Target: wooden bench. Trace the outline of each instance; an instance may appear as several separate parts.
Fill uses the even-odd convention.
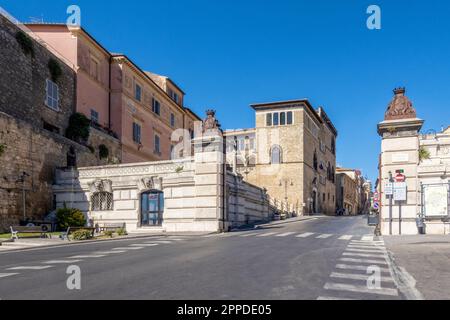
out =
[[[82,230],[87,230],[91,232],[91,235],[93,238],[96,230],[96,228],[90,227],[69,227],[66,232],[62,233],[60,236],[61,240],[68,239],[66,240],[70,241],[70,234],[74,233],[75,231]]]
[[[49,232],[48,228],[44,228],[43,226],[10,226],[11,234],[11,239],[19,239],[18,233],[25,233],[32,234],[32,233],[36,234],[40,234],[41,237],[47,237],[47,235],[49,235],[51,239],[51,235]]]
[[[124,223],[106,223],[102,225],[104,226],[99,227],[100,231],[116,231],[120,229],[126,229],[126,224]]]

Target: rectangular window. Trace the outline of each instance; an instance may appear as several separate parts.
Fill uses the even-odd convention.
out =
[[[286,114],[287,113],[284,112],[280,113],[280,125],[286,125]]]
[[[270,113],[269,112],[266,116],[266,125],[268,126],[272,126],[272,114]]]
[[[279,115],[278,113],[274,113],[273,116],[273,124],[274,126],[278,126],[279,124]]]
[[[291,112],[287,112],[287,123],[288,125],[292,125],[293,123],[293,113]]]
[[[56,111],[59,111],[59,89],[57,84],[48,79],[46,81],[46,102],[45,102],[48,107]]]
[[[91,113],[90,111],[91,117],[90,115],[91,119],[92,122],[97,124],[98,122],[99,124],[99,116],[98,112],[92,109],[91,108]]]
[[[154,139],[154,150],[156,153],[160,153],[160,139],[159,135],[155,134]]]
[[[133,141],[136,143],[141,143],[141,126],[139,124],[135,123],[133,123]]]
[[[170,123],[171,127],[175,127],[175,116],[172,112],[170,115]]]
[[[136,84],[135,87],[135,99],[139,101],[141,101],[142,91],[142,89],[140,85]]]
[[[252,138],[250,140],[250,150],[254,150],[255,148],[255,140],[256,139]]]
[[[152,103],[152,110],[155,114],[160,115],[160,102],[157,100],[153,98]]]
[[[98,62],[94,59],[91,58],[91,62],[90,66],[91,70],[90,69],[91,76],[97,80],[99,79],[99,66]]]

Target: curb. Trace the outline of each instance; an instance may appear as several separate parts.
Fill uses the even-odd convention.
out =
[[[156,235],[150,235],[132,236],[120,238],[102,239],[94,240],[76,241],[72,241],[64,243],[52,245],[47,245],[31,247],[14,249],[2,251],[0,251],[0,255],[4,253],[10,253],[15,252],[26,251],[32,249],[42,249],[55,248],[73,245],[86,244],[93,243],[106,242],[124,240],[129,240],[145,238],[159,237],[164,236],[169,236],[167,235],[158,235],[154,234]],[[190,235],[177,235],[186,237]],[[13,241],[9,241],[7,242],[11,242]]]

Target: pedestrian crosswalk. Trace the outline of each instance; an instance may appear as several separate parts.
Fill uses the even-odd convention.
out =
[[[342,254],[328,280],[323,287],[325,294],[316,298],[319,300],[345,300],[400,299],[400,294],[397,288],[396,282],[393,278],[388,254],[382,239],[376,239],[372,236],[365,235],[358,239],[351,240]]]
[[[89,253],[60,257],[52,260],[44,261],[30,265],[23,265],[11,266],[3,271],[19,271],[17,272],[4,272],[4,274],[0,268],[0,279],[21,275],[21,272],[45,270],[59,266],[75,264],[91,259],[95,259],[106,258],[111,255],[124,254],[137,250],[148,249],[162,245],[176,244],[187,240],[183,238],[168,238],[159,238],[149,241],[149,239],[145,239],[140,242],[104,250],[94,251]],[[162,240],[164,239],[171,239],[169,240]]]
[[[303,232],[301,233],[292,231],[286,232],[277,232],[265,230],[255,231],[250,231],[232,232],[228,233],[218,234],[211,235],[211,234],[203,236],[203,238],[211,238],[215,237],[226,238],[234,237],[243,238],[255,238],[264,239],[271,238],[280,239],[292,237],[300,239],[309,239],[307,238],[323,240],[329,239],[333,239],[341,241],[347,241],[354,240],[354,246],[363,246],[367,244],[368,239],[374,238],[372,235],[360,235],[338,234],[325,233],[311,232]]]

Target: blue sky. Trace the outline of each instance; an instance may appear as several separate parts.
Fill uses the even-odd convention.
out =
[[[404,86],[420,117],[426,120],[424,130],[441,128],[450,124],[450,40],[450,5],[449,1],[396,0],[382,1],[338,0],[293,1],[235,0],[145,1],[29,0],[1,0],[0,6],[22,21],[29,21],[31,17],[42,18],[47,22],[65,22],[67,5],[78,4],[82,11],[82,26],[111,51],[125,53],[144,69],[170,76],[187,92],[186,104],[202,116],[207,108],[215,108],[224,128],[254,127],[254,112],[248,105],[252,103],[301,98],[308,98],[315,107],[323,106],[339,131],[338,144],[338,163],[344,166],[360,169],[372,179],[376,178],[380,141],[375,127],[383,117],[394,87]],[[366,8],[373,3],[379,5],[382,11],[382,30],[370,30],[366,28]]]

